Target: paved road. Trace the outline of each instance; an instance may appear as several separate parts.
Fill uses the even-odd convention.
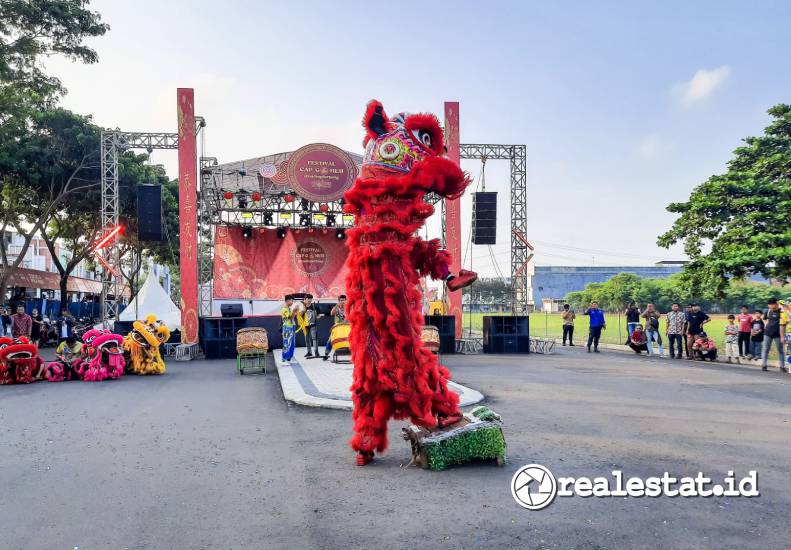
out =
[[[398,467],[409,459],[407,444],[398,438],[400,423],[393,423],[391,449],[384,458],[363,469],[352,466],[352,452],[345,446],[350,424],[348,412],[306,409],[285,404],[275,375],[239,377],[229,362],[171,363],[166,377],[131,377],[99,384],[77,383],[0,387],[0,547],[7,549],[116,549],[503,548],[789,548],[791,539],[791,377],[744,368],[642,359],[616,353],[593,355],[564,350],[553,356],[506,357],[488,356],[447,358],[457,380],[488,394],[491,406],[504,415],[510,462],[504,469],[482,464],[439,473]],[[509,493],[509,480],[520,464],[542,463],[559,476],[599,476],[621,467],[627,476],[649,476],[659,473],[724,475],[727,470],[759,470],[760,498],[558,499],[542,512],[519,509]]]

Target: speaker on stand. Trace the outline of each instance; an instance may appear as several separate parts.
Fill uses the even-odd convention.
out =
[[[473,213],[472,240],[473,244],[482,245],[492,245],[496,244],[497,204],[497,192],[475,192],[473,198]]]
[[[141,241],[155,241],[160,242],[163,240],[162,199],[162,189],[160,185],[152,184],[139,184],[137,187],[137,195],[138,239]]]

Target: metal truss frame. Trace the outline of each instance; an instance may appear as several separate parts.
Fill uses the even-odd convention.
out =
[[[468,144],[460,144],[461,159],[509,160],[510,164],[511,270],[512,310],[514,315],[527,315],[530,296],[528,264],[532,257],[531,252],[533,248],[527,240],[527,218],[526,145]],[[445,238],[444,215],[443,216],[443,243]]]
[[[178,134],[165,132],[127,132],[116,129],[101,131],[100,153],[101,163],[101,209],[102,235],[108,234],[119,222],[118,155],[130,149],[144,149],[150,152],[156,149],[178,149]],[[106,327],[111,320],[118,319],[119,278],[106,268],[103,272],[102,309],[102,322]],[[104,249],[107,258],[113,266],[120,266],[120,250],[116,242],[112,242]],[[196,123],[196,134],[206,125]],[[196,121],[203,121],[202,117],[196,117]]]

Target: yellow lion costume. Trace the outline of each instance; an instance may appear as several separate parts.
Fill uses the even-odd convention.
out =
[[[170,331],[165,324],[154,315],[148,315],[144,321],[137,320],[133,324],[133,329],[124,339],[124,350],[127,355],[127,371],[132,374],[142,375],[153,374],[164,374],[167,368],[159,350],[160,345],[168,341],[170,337]]]

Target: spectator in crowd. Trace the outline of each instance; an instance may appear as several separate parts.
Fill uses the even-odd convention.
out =
[[[62,311],[60,319],[57,322],[58,341],[59,343],[74,335],[74,327],[76,323],[71,313],[68,309]]]
[[[32,325],[31,335],[31,339],[34,343],[38,345],[40,338],[41,334],[41,330],[43,323],[43,317],[39,312],[37,308],[33,308],[31,315]]]
[[[17,305],[17,313],[12,318],[12,338],[18,338],[23,336],[29,338],[31,337],[32,325],[32,320],[30,316],[25,313],[25,309],[23,305]]]
[[[629,347],[634,350],[636,354],[640,355],[642,351],[649,351],[646,342],[646,337],[641,324],[638,323],[636,327],[633,329],[628,342]]]
[[[736,362],[740,363],[740,356],[738,344],[739,340],[740,327],[735,324],[735,317],[732,313],[727,316],[728,322],[724,329],[725,341],[725,351],[728,363],[732,363],[735,357]]]
[[[699,304],[692,304],[692,311],[687,320],[687,331],[688,343],[691,347],[697,338],[703,331],[703,326],[710,321],[710,317],[700,309]]]
[[[693,308],[692,304],[686,304],[684,312],[685,318],[684,316],[683,336],[684,334],[683,341],[685,354],[687,359],[691,359],[692,356],[690,340],[688,335],[689,333],[689,320],[693,312]]]
[[[630,339],[633,331],[640,322],[641,311],[636,302],[631,301],[628,306],[624,313],[626,317],[628,338]]]
[[[604,312],[598,307],[598,303],[594,301],[590,303],[590,307],[584,311],[584,315],[589,316],[589,335],[587,343],[587,350],[589,354],[591,351],[591,346],[593,343],[593,352],[599,353],[598,346],[601,335],[601,331],[606,328],[606,322]]]
[[[784,344],[787,319],[776,299],[770,299],[768,302],[768,309],[766,313],[766,317],[762,350],[762,371],[768,371],[768,358],[773,342],[777,348],[779,363],[779,367],[782,372],[788,373],[789,369],[785,365]]]
[[[648,355],[655,355],[653,344],[655,342],[657,343],[659,350],[659,356],[663,358],[664,354],[663,346],[659,326],[659,321],[661,314],[655,310],[654,304],[650,303],[646,307],[646,311],[641,315],[645,320],[645,333],[648,351]]]
[[[574,323],[576,316],[575,312],[571,310],[569,304],[563,304],[563,311],[561,312],[563,336],[562,337],[563,341],[561,345],[566,346],[566,340],[568,336],[569,345],[574,347],[573,341]]]
[[[742,304],[740,313],[736,318],[738,326],[738,349],[740,358],[751,358],[751,347],[750,345],[751,329],[753,317],[749,312],[748,306]]]
[[[760,358],[762,354],[762,348],[764,336],[764,332],[765,324],[763,318],[763,312],[760,310],[756,310],[753,316],[753,319],[751,327],[751,356],[756,359]]]
[[[705,332],[700,332],[692,346],[694,357],[695,359],[703,361],[707,359],[715,362],[717,355],[717,351],[715,343],[709,338]]]
[[[684,336],[685,314],[681,310],[680,304],[674,302],[670,311],[667,315],[667,334],[669,342],[670,358],[681,359],[683,350],[682,340],[684,340]]]
[[[7,308],[2,308],[1,319],[2,317],[2,332],[3,330],[2,336],[11,336],[11,331],[12,319]]]

